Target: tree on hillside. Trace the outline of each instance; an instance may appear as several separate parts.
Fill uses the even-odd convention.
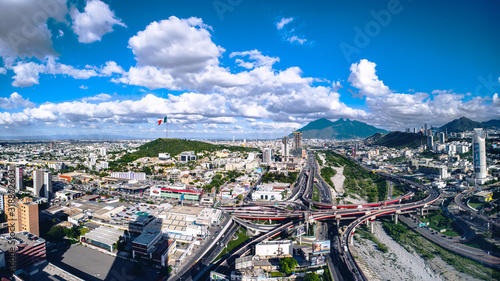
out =
[[[318,274],[317,274],[313,272],[310,272],[305,275],[303,280],[306,281],[319,281],[321,280]]]

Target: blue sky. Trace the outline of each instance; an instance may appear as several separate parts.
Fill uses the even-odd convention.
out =
[[[389,130],[401,130],[407,127],[422,127],[424,123],[439,126],[462,116],[481,121],[500,118],[500,54],[499,1],[402,1],[276,1],[221,0],[209,1],[111,1],[21,0],[0,3],[0,133],[7,137],[51,138],[57,136],[97,137],[120,136],[154,138],[164,136],[164,127],[156,125],[156,120],[168,114],[170,138],[273,138],[286,134],[318,118],[350,118]]]

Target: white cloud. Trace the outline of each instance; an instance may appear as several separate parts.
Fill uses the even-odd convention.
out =
[[[13,86],[18,87],[27,87],[32,86],[39,83],[39,76],[40,72],[44,71],[44,66],[37,64],[33,62],[24,63],[20,62],[12,68],[15,74],[13,77],[14,81],[12,83]]]
[[[111,96],[108,94],[102,93],[95,96],[91,97],[82,98],[82,101],[105,101],[111,99]]]
[[[6,98],[0,97],[0,108],[5,109],[12,109],[20,107],[30,107],[34,106],[34,103],[30,102],[29,99],[23,99],[21,95],[20,95],[16,92],[15,92],[11,94],[9,98]]]
[[[87,88],[88,90],[88,87],[84,85],[82,85],[78,88],[86,90]]]
[[[278,30],[284,29],[283,28],[284,26],[289,23],[293,21],[293,18],[282,18],[278,23],[277,21],[276,26]]]
[[[66,1],[55,0],[51,1],[27,0],[20,1],[0,1],[0,28],[0,55],[8,67],[12,66],[18,57],[35,57],[39,59],[43,59],[48,55],[57,55],[52,46],[51,33],[47,25],[48,18],[53,19],[57,22],[66,22],[64,17],[68,12]]]
[[[187,19],[180,19],[172,15],[169,19],[150,23],[145,30],[139,32],[129,40],[129,45],[135,55],[139,66],[152,66],[168,70],[173,73],[180,72],[197,72],[209,66],[218,65],[219,63],[218,59],[225,50],[221,47],[214,44],[211,39],[211,35],[209,31],[210,27],[204,24],[201,19],[192,17]]]
[[[74,33],[78,35],[78,41],[82,43],[90,43],[101,40],[102,36],[113,31],[113,26],[116,25],[127,27],[120,19],[115,16],[114,12],[110,10],[109,5],[98,0],[89,0],[87,3],[83,13],[79,12],[77,8],[73,6],[70,13],[73,23],[72,28]]]
[[[59,30],[59,35],[56,37],[59,38],[61,37],[64,36],[64,32],[61,30]]]
[[[6,68],[0,67],[0,74],[6,74],[7,72]]]
[[[39,78],[40,74],[67,75],[72,77],[75,79],[87,79],[91,77],[100,76],[94,69],[77,69],[69,65],[62,64],[55,61],[54,57],[46,57],[48,58],[39,64],[34,62],[20,62],[11,68],[15,74],[13,77],[14,81],[12,83],[13,86],[18,87],[29,87],[39,83]]]
[[[243,57],[248,56],[250,60],[252,60],[255,62],[246,62],[240,59],[236,59],[236,63],[241,66],[248,69],[251,69],[255,67],[260,67],[265,66],[269,67],[273,66],[276,62],[279,62],[279,58],[275,57],[271,57],[263,55],[260,51],[256,50],[251,50],[253,51],[239,52],[234,52],[229,55],[230,59],[236,56],[241,56]]]
[[[362,59],[359,63],[355,63],[351,65],[350,69],[351,73],[348,79],[352,86],[360,90],[360,94],[367,96],[381,96],[389,94],[391,92],[388,87],[384,85],[383,81],[379,80],[376,74],[375,68],[376,64],[365,59]]]
[[[304,38],[299,38],[298,36],[294,35],[286,39],[291,43],[292,43],[296,42],[301,45],[303,45],[307,40]]]
[[[104,76],[111,76],[115,73],[117,74],[121,74],[125,73],[125,72],[121,66],[118,66],[116,62],[112,61],[107,61],[104,67],[101,67],[100,73]]]
[[[307,43],[307,39],[302,36],[298,36],[296,30],[290,26],[290,23],[295,19],[290,17],[291,18],[283,18],[278,22],[276,24],[277,29],[279,33],[282,37],[285,40],[293,44],[294,43],[301,45],[303,45],[306,41]]]

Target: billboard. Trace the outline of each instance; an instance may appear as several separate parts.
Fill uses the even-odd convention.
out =
[[[303,224],[301,227],[300,225],[297,229],[296,236],[298,237],[305,234],[305,227]]]
[[[330,241],[316,241],[318,242],[313,242],[313,253],[325,253],[330,252]]]
[[[312,256],[311,258],[310,256],[311,266],[317,266],[322,265],[326,263],[326,259],[325,256]]]

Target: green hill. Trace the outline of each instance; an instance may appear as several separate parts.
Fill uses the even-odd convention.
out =
[[[445,132],[443,131],[452,132],[460,132],[471,131],[475,128],[488,128],[492,127],[490,124],[486,123],[477,122],[469,119],[465,117],[463,117],[459,119],[456,119],[440,127],[440,131]],[[495,121],[497,120],[491,120],[487,122],[490,122]]]
[[[322,118],[311,122],[302,128],[297,130],[298,131],[302,132],[303,139],[348,139],[365,138],[377,132],[387,133],[387,131],[383,130],[359,121],[340,118],[338,121],[332,122],[324,118]]]
[[[375,145],[385,146],[391,148],[397,148],[397,149],[406,147],[409,148],[414,148],[418,147],[422,144],[427,144],[427,137],[418,134],[395,131],[384,135],[380,134],[376,134],[366,139],[365,142],[366,144]]]
[[[119,159],[118,162],[130,162],[138,159],[142,157],[158,157],[158,153],[169,153],[172,157],[186,151],[193,151],[197,152],[206,151],[213,151],[225,149],[232,151],[259,151],[258,149],[238,146],[233,146],[215,145],[205,142],[188,140],[178,139],[168,139],[160,138],[140,146],[136,152],[126,154]]]

